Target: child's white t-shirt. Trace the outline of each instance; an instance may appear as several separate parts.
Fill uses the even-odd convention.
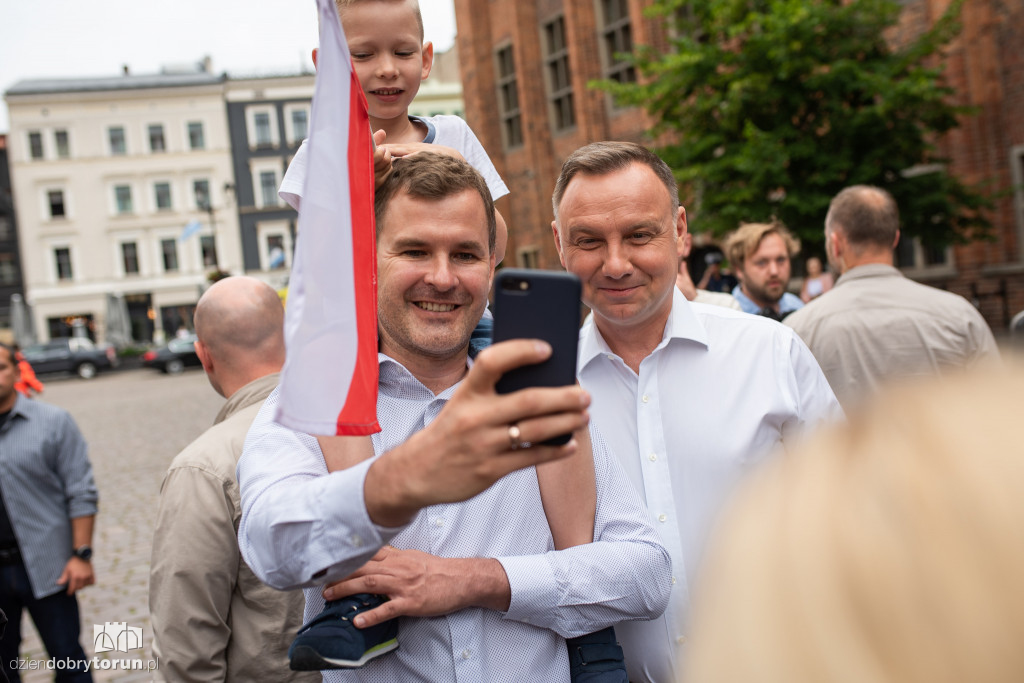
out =
[[[429,117],[409,117],[415,120],[421,122],[428,128],[428,133],[422,142],[442,145],[456,149],[484,178],[494,200],[509,194],[509,190],[497,172],[484,149],[466,122],[458,116],[440,115]],[[278,195],[298,212],[305,181],[308,150],[304,139],[289,165],[279,188]]]

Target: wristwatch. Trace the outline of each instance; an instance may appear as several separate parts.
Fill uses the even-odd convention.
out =
[[[80,559],[84,561],[88,561],[92,558],[93,551],[90,545],[83,545],[74,549],[73,554]]]

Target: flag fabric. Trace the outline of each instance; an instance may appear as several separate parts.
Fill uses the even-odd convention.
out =
[[[373,210],[374,186],[372,140],[365,98],[351,64],[350,55],[333,0],[317,0],[320,29],[320,46],[308,146],[307,174],[303,193],[296,250],[290,279],[285,324],[287,359],[282,372],[281,393],[275,420],[289,428],[318,435],[365,435],[380,431],[375,415],[378,383],[375,230]]]
[[[185,227],[178,241],[183,241],[199,231],[202,226],[199,220],[191,220]]]

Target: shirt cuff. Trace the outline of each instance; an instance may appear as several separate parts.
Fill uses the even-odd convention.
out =
[[[511,591],[511,598],[509,608],[503,618],[526,623],[539,623],[546,613],[549,618],[551,607],[561,605],[561,594],[554,571],[545,554],[496,558],[502,566],[508,579]],[[557,594],[552,598],[552,591]]]

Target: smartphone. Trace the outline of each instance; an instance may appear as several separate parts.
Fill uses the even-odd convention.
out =
[[[525,338],[546,340],[554,351],[547,360],[539,364],[522,366],[507,373],[497,383],[498,393],[507,393],[529,387],[555,387],[575,384],[581,307],[580,302],[581,285],[578,278],[571,273],[525,269],[502,269],[496,277],[493,309],[494,319],[493,342]],[[550,445],[560,445],[568,442],[572,435],[564,433],[543,443]]]

